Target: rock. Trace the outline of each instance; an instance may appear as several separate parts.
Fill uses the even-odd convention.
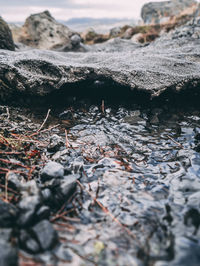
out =
[[[13,40],[11,30],[10,31],[9,27],[5,21],[0,17],[0,49],[12,50],[13,51],[15,50],[15,46]]]
[[[76,54],[72,53],[59,53],[51,51],[38,51],[40,50],[18,52],[4,51],[0,51],[0,99],[6,101],[18,93],[20,98],[24,95],[28,95],[41,97],[53,95],[52,101],[55,101],[55,93],[61,88],[66,97],[72,93],[72,87],[76,89],[74,93],[78,95],[87,93],[94,96],[99,95],[118,93],[120,97],[125,94],[124,90],[126,87],[126,94],[129,99],[137,91],[145,94],[147,99],[158,96],[167,90],[178,92],[185,88],[197,88],[200,81],[200,63],[198,59],[200,52],[199,26],[196,21],[194,25],[190,23],[177,29],[169,34],[165,34],[154,42],[147,46],[137,45],[128,40],[112,39],[105,43],[91,46],[89,52]],[[192,32],[192,36],[180,34],[185,26],[188,32]],[[95,81],[104,81],[105,86],[99,86],[94,88]]]
[[[93,30],[95,29],[90,28],[81,33],[81,38],[82,38],[84,42],[89,42],[93,40],[97,35],[97,33]]]
[[[8,25],[11,31],[13,38],[14,43],[18,43],[19,42],[19,38],[21,33],[21,26],[18,25],[13,23],[9,23]]]
[[[44,12],[32,15],[26,19],[25,23],[21,30],[20,36],[18,37],[18,41],[26,45],[36,48],[40,49],[59,50],[67,51],[79,48],[80,42],[80,36],[78,39],[78,35],[72,31],[66,26],[62,24],[57,22],[51,15],[48,10]]]
[[[64,143],[63,138],[55,134],[52,136],[51,136],[50,140],[50,144],[48,145],[47,150],[50,152],[55,152],[59,151],[60,147],[65,144]]]
[[[19,189],[20,189],[23,184],[24,183],[26,182],[24,178],[18,174],[11,172],[10,172],[7,177],[7,179],[11,186],[12,185],[14,188]]]
[[[41,173],[41,180],[44,182],[48,180],[50,180],[56,178],[56,179],[58,178],[62,178],[64,175],[64,168],[61,164],[51,161],[49,162],[48,162],[42,170]]]
[[[121,32],[121,28],[119,27],[115,27],[111,29],[109,34],[110,38],[113,38],[118,37]]]
[[[17,266],[18,264],[18,254],[17,249],[10,244],[10,243],[0,240],[0,265],[3,266]]]
[[[34,227],[30,228],[26,231],[27,230],[21,230],[19,239],[21,248],[33,254],[35,254],[43,252],[49,250],[55,246],[58,242],[58,237],[57,233],[54,229],[50,222],[47,220],[43,220],[35,225]]]
[[[20,214],[18,220],[18,225],[21,227],[28,227],[34,224],[38,219],[39,218],[36,213],[37,213],[40,208],[42,204],[42,198],[40,190],[37,185],[35,181],[36,180],[31,180],[24,185],[21,190],[21,194],[22,196],[20,201],[18,205],[20,212]]]
[[[69,175],[64,177],[64,180],[61,181],[61,186],[60,184],[61,191],[64,197],[66,198],[70,198],[71,195],[75,192],[76,188],[76,180],[80,178],[81,177],[77,174],[78,175]]]
[[[41,250],[40,246],[39,245],[39,244],[36,239],[35,239],[30,235],[28,231],[22,230],[20,232],[19,241],[20,247],[25,250],[29,252],[29,253],[36,254],[40,252]]]
[[[17,216],[18,216],[18,212],[17,208],[13,205],[2,201],[1,199],[0,201],[0,227],[6,228],[11,227],[15,225]]]
[[[176,266],[180,265],[185,266],[192,265],[196,266],[199,265],[200,257],[200,247],[198,241],[193,240],[189,238],[185,237],[181,236],[183,237],[178,237],[176,238],[175,253],[175,259],[172,261],[170,263],[171,266]],[[169,265],[169,263],[165,264],[168,265]]]
[[[101,43],[107,41],[109,39],[109,35],[99,34],[95,32],[91,27],[90,29],[88,29],[81,34],[81,38],[82,38],[85,44],[90,44]]]
[[[169,21],[171,17],[179,15],[182,12],[187,8],[191,7],[197,4],[195,0],[171,0],[173,1],[155,2],[151,2],[146,4],[142,7],[141,16],[144,22],[144,23],[149,24],[158,24],[160,23]]]
[[[134,28],[131,27],[127,29],[122,36],[123,39],[131,39],[132,35],[133,37],[134,32]]]
[[[72,36],[71,39],[72,46],[74,47],[78,46],[77,47],[80,45],[81,41],[81,37],[77,34],[76,34]]]
[[[52,193],[47,193],[46,189],[43,193],[47,195],[46,205],[47,203],[52,209],[58,208],[72,196],[76,190],[76,185],[77,187],[76,181],[79,177],[80,179],[80,175],[76,174],[78,175],[72,175],[64,176],[63,179],[59,180],[57,179],[58,182],[56,183],[54,182],[50,188],[51,192]]]
[[[9,241],[11,240],[12,234],[12,229],[10,228],[4,228],[2,229],[1,227],[0,232],[0,241],[10,242]]]
[[[142,33],[138,33],[134,35],[133,35],[131,39],[132,42],[135,43],[140,43],[140,42],[143,38],[144,34]]]
[[[32,232],[35,234],[36,238],[38,241],[42,250],[44,251],[49,250],[53,247],[58,243],[58,237],[57,233],[54,229],[50,222],[47,220],[43,220],[32,228]]]

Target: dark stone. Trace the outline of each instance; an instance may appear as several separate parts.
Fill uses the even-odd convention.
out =
[[[64,168],[61,164],[51,161],[49,162],[48,162],[42,170],[41,173],[41,180],[44,182],[48,180],[50,180],[56,178],[62,178],[64,175]]]
[[[32,225],[36,222],[37,222],[38,217],[36,214],[42,204],[42,196],[41,192],[36,183],[34,180],[32,180],[28,182],[21,188],[21,192],[22,196],[20,201],[18,205],[20,212],[19,218],[18,221],[18,225],[21,227],[28,227]]]
[[[13,40],[11,31],[8,26],[6,22],[0,17],[0,49],[12,50],[13,51],[15,50],[15,46]]]
[[[55,152],[59,151],[60,148],[63,144],[64,146],[64,143],[62,137],[59,136],[55,134],[52,136],[51,136],[50,140],[50,144],[48,145],[47,150],[50,152]]]
[[[64,196],[64,197],[68,198],[75,192],[76,188],[76,180],[79,179],[80,176],[78,175],[69,175],[64,177],[64,180],[62,180],[60,186],[62,193]]]
[[[47,220],[43,220],[32,228],[32,230],[35,235],[40,246],[43,251],[49,250],[53,247],[58,243],[58,237],[57,233],[54,229],[51,223]]]
[[[4,202],[1,199],[0,201],[0,227],[11,227],[15,225],[18,214],[18,211],[16,207],[11,204]]]
[[[5,229],[0,229],[0,240],[2,240],[8,242],[10,241],[12,236],[12,231],[13,233],[12,229],[8,228],[3,228]]]
[[[51,206],[55,208],[56,207],[58,208],[65,202],[75,193],[77,184],[76,185],[76,180],[81,176],[77,175],[68,175],[70,176],[66,176],[61,180],[60,180],[59,184],[52,186],[51,191],[52,191],[52,195],[54,195],[54,196],[49,203]]]
[[[33,254],[35,254],[39,253],[41,249],[40,248],[39,243],[33,238],[32,237],[29,232],[25,231],[26,230],[21,230],[20,233],[19,239],[20,247],[25,250]]]
[[[37,212],[36,214],[39,222],[41,220],[48,219],[50,216],[50,211],[49,207],[45,206],[42,206]]]
[[[58,258],[63,261],[70,262],[72,261],[72,257],[69,252],[67,247],[63,246],[65,245],[61,245],[57,247],[53,250],[53,252],[57,258]]]
[[[3,266],[17,266],[18,264],[18,253],[16,248],[11,245],[11,244],[0,240],[0,265]]]
[[[200,214],[198,210],[193,208],[191,208],[191,209],[187,211],[184,217],[184,221],[185,225],[193,225],[196,229],[197,230],[198,230],[200,223]]]

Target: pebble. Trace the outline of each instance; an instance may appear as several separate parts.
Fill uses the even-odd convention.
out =
[[[32,230],[36,237],[39,243],[42,250],[44,251],[49,250],[58,243],[58,237],[57,233],[54,229],[51,223],[47,220],[43,220],[33,227]]]
[[[64,168],[61,164],[51,161],[50,162],[49,161],[43,169],[42,168],[41,175],[41,180],[44,182],[48,180],[50,180],[56,178],[62,178],[64,175]]]
[[[17,216],[18,216],[18,211],[16,207],[11,204],[5,202],[1,200],[0,201],[0,227],[6,228],[11,227],[15,224]]]
[[[18,264],[18,254],[17,249],[10,244],[11,243],[6,242],[1,239],[0,242],[0,265],[3,266],[17,266]]]

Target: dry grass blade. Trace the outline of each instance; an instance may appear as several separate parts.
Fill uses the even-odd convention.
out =
[[[65,142],[66,148],[69,148],[70,146],[69,140],[68,139],[67,130],[65,130]]]
[[[47,129],[43,129],[45,130],[38,131],[30,135],[29,137],[32,137],[37,135],[41,133],[44,133],[51,130],[60,126],[60,124],[57,124],[57,125],[50,127]]]
[[[45,118],[42,124],[38,130],[36,131],[38,132],[42,131],[41,130],[44,126],[48,118],[51,111],[51,109],[49,109]]]
[[[174,140],[171,136],[167,135],[167,137],[180,147],[183,148],[183,145]]]

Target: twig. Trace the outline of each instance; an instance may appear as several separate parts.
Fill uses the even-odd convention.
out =
[[[30,135],[29,137],[35,136],[41,133],[43,133],[51,130],[61,125],[59,124],[56,125],[48,128],[49,129],[43,129],[45,130],[38,131]]]
[[[10,108],[6,107],[7,117],[8,121],[10,118],[10,116],[9,109]]]
[[[105,104],[104,100],[102,100],[102,104],[101,109],[102,107],[102,112],[104,115],[105,111]]]
[[[5,179],[5,199],[7,203],[8,201],[8,176],[10,173],[10,172],[9,170],[6,174]]]
[[[5,155],[18,155],[23,153],[21,152],[4,152],[0,151],[0,154]]]
[[[76,180],[77,184],[79,185],[82,190],[87,192],[93,200],[95,202],[96,202],[103,211],[105,213],[111,217],[113,221],[115,221],[126,233],[134,239],[138,241],[136,237],[127,227],[123,226],[121,222],[111,213],[110,212],[107,208],[103,206],[103,204],[98,201],[91,193],[91,192],[88,191],[80,182],[81,181]]]
[[[39,133],[45,124],[49,116],[49,114],[51,110],[52,109],[49,109],[45,118],[42,124],[38,130],[37,129],[37,133],[38,131]]]
[[[26,169],[30,169],[31,168],[20,163],[16,163],[5,159],[1,159],[0,157],[0,161],[7,164],[12,164]]]
[[[65,142],[66,148],[70,148],[68,147],[70,146],[67,134],[67,130],[65,128],[65,139],[66,141]]]
[[[19,193],[8,187],[7,186],[7,190],[17,195],[19,195]],[[2,184],[0,184],[0,187],[5,189],[6,186]],[[12,170],[12,172],[13,172],[13,171]]]
[[[16,170],[12,170],[13,171],[12,172],[20,174],[28,175],[28,173]],[[0,167],[0,171],[7,172],[11,171],[10,169]],[[4,174],[5,174],[5,173],[4,172]]]
[[[183,145],[174,140],[171,136],[167,135],[167,137],[180,147],[183,148]]]

